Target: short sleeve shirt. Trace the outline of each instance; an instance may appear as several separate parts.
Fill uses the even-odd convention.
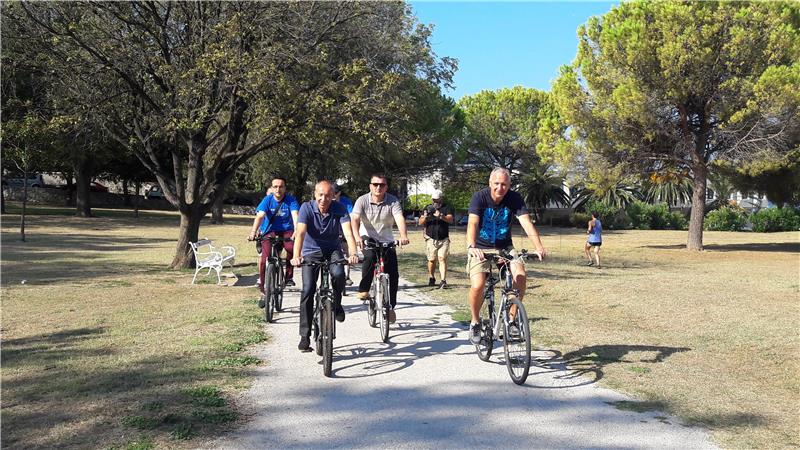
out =
[[[266,216],[260,227],[261,233],[293,231],[294,227],[291,211],[299,211],[299,206],[297,200],[291,195],[285,195],[282,202],[277,201],[272,193],[262,200],[256,209],[256,212],[264,211]]]
[[[352,213],[354,206],[353,201],[347,197],[343,195],[339,198],[339,202],[343,204],[346,208],[348,213]]]
[[[298,223],[304,223],[307,227],[307,232],[303,242],[303,246],[300,255],[305,256],[320,251],[331,251],[341,249],[341,244],[340,237],[342,229],[342,224],[346,224],[350,222],[350,218],[344,205],[337,201],[332,201],[327,213],[323,214],[319,209],[317,201],[304,202],[301,207],[298,216]]]
[[[441,219],[448,215],[452,214],[452,209],[448,206],[443,204],[438,209],[440,213],[440,218],[435,217],[433,215],[437,208],[432,204],[427,206],[426,205],[427,217],[425,220],[425,234],[429,237],[436,240],[443,240],[449,238],[449,224],[445,221]]]
[[[521,216],[529,213],[520,194],[514,191],[509,190],[498,205],[493,204],[489,187],[475,193],[472,197],[468,212],[479,216],[480,220],[476,247],[483,249],[500,249],[512,247],[512,236],[511,231],[513,216]]]
[[[402,208],[397,197],[387,193],[382,202],[376,203],[372,202],[372,197],[371,193],[367,193],[358,198],[355,202],[352,214],[360,214],[360,222],[359,233],[361,237],[366,236],[379,242],[386,243],[393,242],[395,239],[392,230],[392,226],[395,220],[393,215],[398,214],[402,215]]]

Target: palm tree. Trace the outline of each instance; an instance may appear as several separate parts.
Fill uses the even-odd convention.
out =
[[[563,207],[568,207],[570,203],[569,195],[563,189],[564,178],[556,173],[550,165],[537,165],[528,173],[521,176],[517,189],[522,196],[526,204],[533,209],[534,214],[537,219],[541,221],[541,215],[550,203]]]
[[[576,186],[573,198],[573,208],[580,209],[591,200],[598,201],[622,210],[632,202],[641,198],[641,194],[634,181],[630,178],[623,175],[622,167],[610,167],[602,164],[598,167],[590,170],[586,181]]]
[[[687,204],[691,202],[693,190],[693,184],[687,172],[667,169],[659,172],[653,172],[646,180],[644,186],[644,200],[649,203],[666,203],[669,207],[681,204]]]

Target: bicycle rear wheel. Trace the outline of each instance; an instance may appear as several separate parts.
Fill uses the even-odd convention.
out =
[[[283,265],[279,264],[275,273],[275,286],[276,286],[274,298],[274,308],[277,312],[281,312],[282,308],[283,292],[285,287],[285,283],[284,279],[285,277]]]
[[[265,319],[267,323],[272,323],[274,311],[274,299],[276,287],[274,282],[275,278],[274,273],[276,268],[274,264],[268,264],[266,269],[265,280],[266,285],[264,290],[265,308]]]
[[[504,324],[503,339],[506,362],[510,377],[515,384],[521,385],[525,382],[529,373],[531,358],[531,339],[528,319],[523,304],[515,297],[508,298],[508,306],[515,305],[517,310],[514,320],[509,320],[508,324]],[[509,329],[514,323],[519,331],[518,335],[512,335]]]
[[[333,347],[334,333],[333,329],[334,325],[334,315],[332,303],[330,299],[326,299],[322,313],[322,345],[323,367],[323,372],[326,377],[330,377],[332,368]]]
[[[371,327],[375,328],[377,326],[376,317],[377,316],[376,311],[376,304],[377,294],[376,283],[374,282],[371,287],[369,294],[369,298],[367,302],[368,323]]]
[[[480,312],[481,326],[481,339],[479,344],[476,344],[476,350],[480,359],[484,362],[489,360],[493,350],[494,338],[493,333],[494,311],[489,308],[489,299],[484,299]]]
[[[379,310],[380,329],[382,342],[388,342],[389,332],[389,313],[390,305],[389,282],[388,277],[382,276],[379,280],[379,288],[381,291],[380,302],[377,306]]]

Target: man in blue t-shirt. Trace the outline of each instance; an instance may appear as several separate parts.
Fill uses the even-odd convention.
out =
[[[321,181],[316,184],[314,195],[315,200],[303,203],[298,216],[294,250],[291,262],[294,266],[300,266],[304,261],[315,262],[326,260],[343,260],[340,236],[344,234],[350,255],[348,259],[351,264],[357,263],[356,244],[350,225],[350,218],[345,206],[334,200],[333,187],[329,181]],[[302,351],[308,351],[310,346],[310,337],[314,303],[313,299],[320,270],[320,266],[303,266],[302,271],[303,284],[300,305],[300,319],[299,330],[301,338],[297,348]],[[342,293],[345,287],[345,274],[341,264],[330,265],[330,271],[334,296],[335,317],[338,322],[345,321],[345,312],[341,305]]]
[[[298,215],[299,207],[297,200],[293,196],[286,194],[286,179],[279,177],[274,177],[271,183],[271,194],[264,197],[256,209],[256,214],[248,240],[253,240],[257,235],[264,236],[280,236],[288,240],[282,245],[286,251],[286,272],[285,277],[287,286],[294,286],[293,275],[293,267],[288,263],[291,257],[293,249],[293,243],[289,239],[293,236]],[[266,259],[270,256],[271,243],[265,239],[262,243],[262,250],[258,261],[259,279],[259,288],[263,293]]]
[[[503,168],[496,168],[491,173],[489,180],[489,187],[475,193],[472,198],[469,208],[469,219],[466,238],[468,252],[467,271],[470,281],[469,299],[471,311],[470,340],[475,345],[480,344],[480,323],[479,312],[482,305],[487,272],[489,272],[491,261],[484,257],[483,250],[509,250],[514,255],[511,229],[513,216],[516,216],[531,242],[540,260],[547,255],[520,193],[510,190],[510,172]],[[525,267],[521,259],[515,258],[510,265],[514,280],[514,286],[519,292],[521,301],[525,293],[526,281]],[[513,315],[517,312],[513,310],[509,313]]]
[[[343,194],[339,185],[334,183],[333,185],[334,199],[345,206],[347,210],[348,214],[352,213],[354,204],[352,200]],[[345,269],[346,277],[345,282],[346,286],[351,286],[353,283],[350,277],[350,268],[348,265]],[[345,253],[345,255],[349,255],[346,247],[345,242],[342,242],[342,249]]]

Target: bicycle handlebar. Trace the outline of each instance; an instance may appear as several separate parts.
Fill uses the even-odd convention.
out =
[[[343,259],[332,260],[314,261],[316,262],[309,261],[305,261],[300,264],[300,266],[318,266],[338,264],[350,264],[346,258],[341,258]]]
[[[291,242],[293,241],[293,238],[285,238],[282,236],[273,235],[273,236],[260,235],[253,238],[252,241],[261,242],[266,240],[274,244],[276,243]],[[252,240],[248,238],[249,242]]]
[[[363,240],[363,248],[368,249],[373,249],[382,248],[386,249],[393,248],[400,245],[400,241],[396,240],[390,243],[385,243],[379,242],[372,240]]]
[[[520,249],[516,257],[512,256],[508,251],[502,250],[496,253],[483,252],[484,257],[488,259],[490,258],[496,261],[500,260],[503,261],[510,261],[514,259],[530,259],[534,258],[538,255],[534,253],[530,253],[525,249]]]

